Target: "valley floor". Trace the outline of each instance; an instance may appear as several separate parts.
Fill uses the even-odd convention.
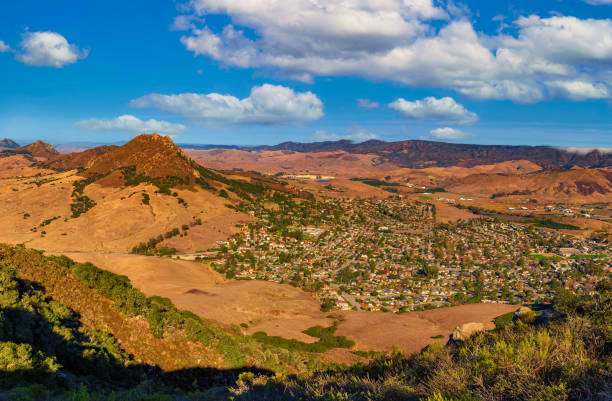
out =
[[[320,303],[307,293],[290,285],[252,280],[228,280],[208,266],[202,263],[156,257],[102,253],[65,253],[64,255],[78,262],[90,262],[103,269],[129,277],[133,285],[148,295],[157,295],[170,298],[179,308],[190,310],[205,319],[215,320],[227,325],[247,325],[246,334],[263,331],[270,335],[292,338],[305,342],[313,342],[318,340],[303,333],[307,329],[316,325],[329,326],[334,322],[328,318],[329,313],[320,312]],[[339,318],[337,334],[348,337],[356,342],[356,348],[363,351],[386,351],[396,347],[408,353],[416,352],[432,342],[445,342],[455,327],[468,322],[480,322],[491,328],[493,318],[516,309],[515,305],[489,303],[485,304],[472,304],[426,311],[401,314],[349,311],[332,313]],[[330,353],[329,358],[342,360],[346,355]]]

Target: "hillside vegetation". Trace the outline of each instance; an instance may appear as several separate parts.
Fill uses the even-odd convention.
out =
[[[177,309],[170,300],[159,297],[147,297],[132,286],[126,277],[101,270],[90,264],[78,264],[65,257],[44,256],[38,251],[4,245],[0,246],[0,400],[88,399],[75,397],[76,392],[99,394],[93,399],[107,399],[113,392],[115,399],[158,399],[140,397],[160,391],[185,395],[187,391],[197,391],[234,383],[243,370],[267,375],[297,373],[321,368],[322,364],[307,354],[262,344],[255,339],[239,335],[230,328],[222,328],[210,322],[205,322],[192,313]]]
[[[478,334],[457,346],[432,345],[412,356],[397,354],[378,357],[370,363],[347,367],[322,365],[293,347],[285,349],[234,334],[177,308],[167,299],[145,296],[123,277],[98,269],[93,265],[76,263],[65,257],[45,257],[40,252],[19,247],[0,246],[0,400],[279,400],[567,400],[607,400],[612,389],[612,283],[601,282],[593,296],[578,297],[563,290],[555,298],[556,313],[549,319],[536,319],[532,313],[518,320],[498,319],[499,328],[492,332]],[[320,327],[316,336],[333,338],[333,330],[325,332]],[[338,338],[342,347],[346,340]]]
[[[500,326],[493,332],[478,334],[457,346],[443,346],[436,342],[419,353],[408,357],[398,354],[382,357],[367,365],[360,365],[333,371],[320,372],[309,377],[289,380],[254,376],[238,383],[233,390],[239,400],[394,400],[459,401],[484,400],[536,400],[540,401],[583,400],[609,400],[612,393],[612,282],[600,282],[594,296],[578,297],[564,290],[556,295],[555,301],[556,315],[552,320],[534,318],[534,314],[528,314],[519,319],[499,319]]]

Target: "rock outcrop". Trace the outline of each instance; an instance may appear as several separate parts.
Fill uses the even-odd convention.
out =
[[[535,319],[536,313],[530,308],[526,306],[521,306],[520,308],[516,310],[513,314],[513,320],[515,321],[519,320],[525,322],[531,322]]]
[[[485,330],[484,324],[477,322],[470,322],[459,326],[454,329],[449,339],[448,344],[454,344],[465,341],[476,333],[481,332]]]

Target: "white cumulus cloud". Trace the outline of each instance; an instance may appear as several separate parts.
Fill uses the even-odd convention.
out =
[[[474,135],[463,131],[448,127],[438,128],[430,131],[429,136],[430,138],[438,140],[456,140],[461,139],[474,138]]]
[[[11,47],[4,42],[5,41],[0,40],[0,53],[7,52],[8,52],[12,51]]]
[[[590,153],[594,151],[598,151],[602,154],[612,154],[612,148],[593,148],[573,147],[567,147],[563,148],[559,149],[569,152],[567,153],[576,153],[581,155],[585,155]]]
[[[368,109],[375,109],[379,107],[379,103],[371,100],[369,99],[357,99],[358,106],[361,108]]]
[[[374,139],[379,139],[379,136],[372,132],[362,127],[350,127],[345,134],[330,133],[320,130],[314,133],[313,138],[316,141],[328,141],[349,140],[358,143]]]
[[[570,81],[554,81],[546,82],[546,85],[553,94],[557,94],[559,97],[573,99],[571,100],[600,99],[609,98],[611,91],[609,87],[602,83],[597,83],[579,80],[574,80]]]
[[[44,32],[27,32],[23,35],[23,39],[20,44],[21,50],[15,58],[27,65],[36,66],[47,66],[59,68],[75,63],[80,59],[87,57],[88,51],[80,49],[76,46],[69,43],[66,38],[55,32],[48,31]]]
[[[589,4],[594,5],[612,5],[612,0],[582,0]]]
[[[152,119],[144,121],[132,115],[124,115],[111,119],[98,119],[94,118],[80,121],[75,124],[76,126],[90,130],[101,131],[123,131],[143,133],[177,134],[187,130],[186,125]]]
[[[152,107],[167,112],[179,114],[196,123],[207,125],[220,125],[252,123],[257,124],[290,124],[317,120],[323,116],[323,104],[317,96],[309,91],[299,93],[290,88],[268,84],[252,87],[250,94],[247,98],[241,99],[231,95],[225,95],[214,93],[208,94],[186,93],[169,95],[155,94],[150,94],[134,100],[130,103],[133,107],[144,108]]]
[[[389,107],[397,111],[403,116],[408,119],[426,121],[433,121],[441,123],[451,123],[463,125],[469,125],[478,122],[478,117],[475,113],[468,110],[462,105],[457,103],[453,98],[447,97],[438,99],[434,97],[427,97],[421,100],[410,101],[400,98],[389,104]]]
[[[181,39],[185,47],[196,54],[211,58],[223,64],[236,67],[270,69],[285,77],[311,83],[316,76],[361,76],[369,79],[393,81],[417,87],[435,87],[451,89],[471,97],[485,99],[508,99],[522,103],[536,102],[560,96],[573,100],[600,98],[602,90],[580,91],[586,96],[575,96],[573,91],[564,91],[551,87],[548,82],[586,82],[610,88],[612,81],[609,71],[612,61],[612,19],[584,19],[568,16],[552,16],[547,18],[531,15],[503,24],[512,34],[505,34],[503,30],[493,36],[478,33],[471,22],[449,2],[446,10],[431,0],[329,0],[325,1],[307,0],[280,1],[276,0],[190,0],[191,13],[198,19],[211,14],[227,14],[232,22],[219,29],[205,25],[181,25],[190,28]],[[603,5],[609,0],[589,0]]]

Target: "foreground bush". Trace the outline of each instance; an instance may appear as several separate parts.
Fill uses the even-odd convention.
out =
[[[580,298],[562,291],[557,298],[559,317],[547,323],[526,323],[520,320],[505,324],[493,332],[478,334],[459,346],[447,347],[434,343],[419,353],[408,357],[399,354],[378,359],[367,365],[360,365],[338,371],[321,372],[310,377],[283,380],[253,377],[233,388],[238,400],[389,400],[425,400],[429,401],[474,400],[527,400],[531,401],[580,400],[610,400],[612,393],[612,284],[603,281],[598,287],[598,293],[593,297]]]

